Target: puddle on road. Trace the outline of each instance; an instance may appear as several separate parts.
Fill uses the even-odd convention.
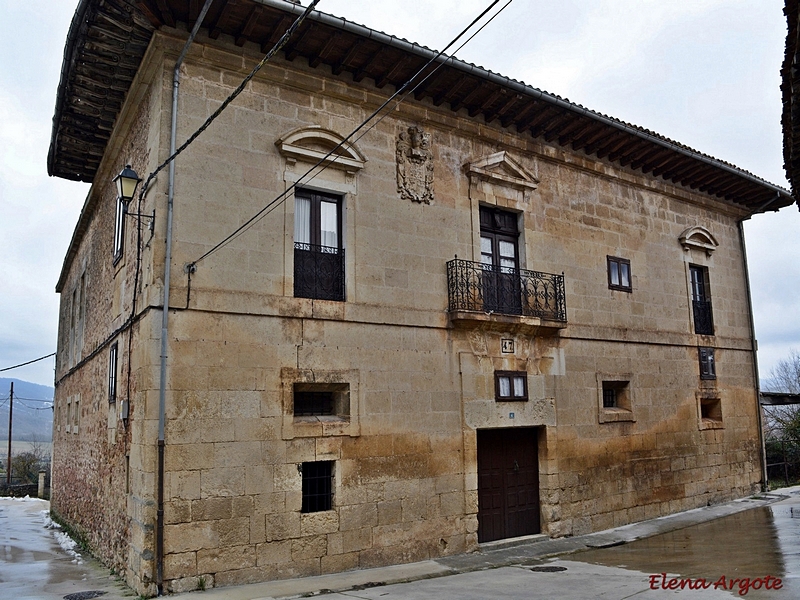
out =
[[[763,578],[768,575],[783,579],[782,590],[749,590],[745,596],[752,599],[773,598],[800,598],[800,498],[795,504],[780,504],[745,511],[706,523],[636,541],[619,546],[582,552],[567,559],[575,561],[639,571],[649,575],[663,572],[683,578],[703,578],[716,583],[723,574],[729,582],[732,578]],[[703,592],[686,589],[674,592],[678,594],[697,595]],[[730,592],[741,598],[737,591]]]

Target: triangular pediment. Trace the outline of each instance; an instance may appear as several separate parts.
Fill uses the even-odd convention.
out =
[[[275,143],[282,155],[291,160],[301,160],[305,162],[317,163],[321,160],[328,166],[337,167],[349,171],[362,169],[367,160],[355,146],[333,131],[317,126],[313,126],[294,130],[278,139]],[[325,157],[332,152],[331,156]]]
[[[703,250],[710,255],[719,245],[719,243],[709,230],[701,226],[693,226],[683,231],[679,237],[679,241],[686,251],[692,248]]]
[[[474,176],[494,182],[525,190],[535,190],[540,181],[515,160],[504,150],[484,157],[466,165],[466,171],[470,176]]]

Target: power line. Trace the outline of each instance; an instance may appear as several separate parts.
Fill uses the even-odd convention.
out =
[[[261,60],[230,95],[226,99],[210,117],[171,155],[149,175],[140,192],[139,199],[141,201],[152,179],[191,144],[205,130],[244,89],[246,85],[258,72],[270,58],[286,45],[291,36],[314,8],[321,0],[313,0],[303,13],[297,18],[273,47]]]
[[[377,109],[369,116],[313,166],[301,176],[285,190],[225,238],[197,259],[189,264],[189,268],[194,267],[199,262],[231,241],[265,216],[275,207],[286,199],[289,193],[295,189],[307,176],[331,158],[332,155],[346,143],[360,130],[364,127],[399,95],[404,93],[414,80],[427,69],[430,64],[437,60],[497,4],[501,1],[495,0],[483,11],[442,50],[437,53],[429,60]],[[398,104],[409,94],[431,76],[453,57],[449,57],[443,61],[429,74],[413,88],[403,95]],[[514,0],[509,0],[505,5],[459,48],[459,50],[510,4]],[[309,179],[312,179],[329,167],[325,165]],[[335,162],[336,156],[330,162]]]
[[[52,399],[46,400],[48,399],[42,399],[30,398],[20,397],[15,395],[15,399],[17,399],[36,402],[45,403],[52,403],[53,401]]]
[[[18,364],[13,366],[0,369],[0,372],[6,371],[14,369],[30,364],[55,356],[55,352],[20,364]]]
[[[48,410],[52,409],[53,404],[46,406],[38,407],[29,405],[24,402],[20,402],[21,405],[29,409],[34,410]],[[15,398],[15,400],[20,400],[17,398]]]
[[[443,61],[412,88],[405,92],[401,98],[395,102],[393,110],[415,91],[449,61],[468,43],[511,4],[512,0],[507,0],[507,3],[463,43],[456,50],[447,60]],[[321,164],[328,157],[325,157],[298,179],[298,181],[289,188],[280,196],[268,204],[261,212],[261,217],[267,216],[288,198],[288,192],[295,188],[303,179],[307,175]],[[387,111],[356,138],[353,143],[357,142],[384,120],[392,111]],[[309,177],[308,182],[312,181],[313,179],[325,170],[328,166],[324,166],[318,171],[314,173]],[[475,20],[464,31],[468,29],[497,3],[495,2]],[[427,67],[430,61],[425,66],[412,77],[409,83]],[[341,144],[341,143],[329,153],[329,157]],[[397,93],[388,100],[386,104],[392,100],[397,94]],[[450,45],[458,39],[458,37],[453,40]],[[443,49],[439,56],[445,51]],[[353,133],[359,129],[357,128]]]

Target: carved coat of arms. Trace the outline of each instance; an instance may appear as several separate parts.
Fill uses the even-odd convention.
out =
[[[403,199],[410,199],[415,202],[430,204],[433,197],[433,157],[430,147],[430,134],[413,125],[399,135],[396,145],[397,173],[397,189]]]

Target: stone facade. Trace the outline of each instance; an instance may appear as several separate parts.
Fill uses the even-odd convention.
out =
[[[295,297],[295,202],[292,194],[232,241],[198,262],[198,258],[280,194],[384,101],[387,93],[303,62],[276,59],[265,66],[236,101],[177,159],[166,404],[163,576],[166,590],[179,591],[415,561],[476,549],[479,537],[479,430],[524,429],[536,452],[540,530],[551,536],[577,535],[752,494],[761,482],[756,391],[745,268],[738,222],[749,213],[711,196],[599,159],[422,101],[406,101],[300,188],[340,197],[346,301]],[[112,178],[128,162],[141,174],[151,173],[168,154],[172,67],[184,40],[177,31],[161,30],[153,37],[87,199],[85,228],[79,229],[62,275],[53,472],[53,508],[141,593],[154,593],[159,365],[167,182],[162,171],[136,212],[156,215],[154,232],[143,222],[139,256],[135,218],[128,216],[123,259],[112,264],[115,201]],[[518,268],[564,276],[567,320],[448,309],[447,263],[455,258],[481,263],[481,207],[498,208],[518,219]],[[184,140],[218,107],[259,59],[257,48],[199,36],[182,67],[177,140]],[[303,464],[332,461],[331,510],[303,511]],[[302,385],[344,393],[341,409],[329,418],[295,416],[294,397]],[[691,266],[706,268],[713,306],[714,335],[694,334]],[[528,401],[496,401],[496,372],[525,373]],[[610,289],[607,256],[629,261],[630,290]],[[117,401],[108,403],[109,353],[117,342]],[[713,348],[717,379],[701,379],[700,348]],[[706,245],[681,243],[681,235],[694,226]],[[607,382],[613,383],[618,405],[603,406]],[[412,144],[414,130],[427,137]]]

